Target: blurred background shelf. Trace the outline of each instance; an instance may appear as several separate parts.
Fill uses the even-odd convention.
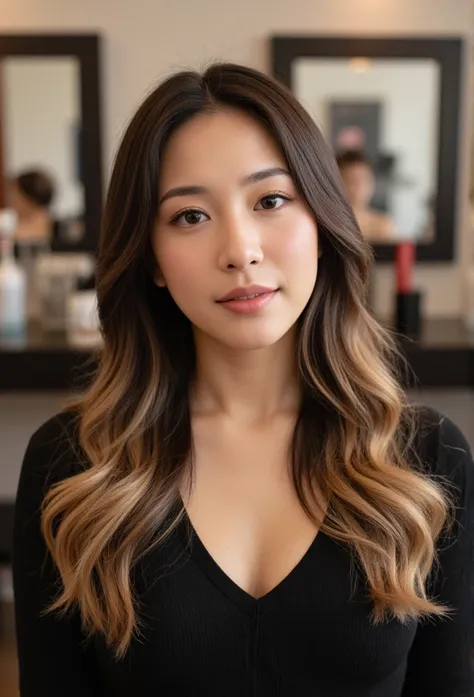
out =
[[[70,345],[64,332],[44,332],[39,324],[33,324],[28,327],[28,331],[26,339],[22,345],[0,345],[0,391],[18,391],[22,390],[37,391],[67,390],[84,384],[84,379],[94,367],[94,350],[86,348],[77,348]]]
[[[0,346],[0,391],[43,391],[66,390],[81,387],[95,366],[96,350],[72,347],[63,332],[44,332],[39,325],[30,325],[24,346]],[[398,340],[412,372],[411,387],[474,387],[474,335],[468,332],[460,318],[426,319],[419,339],[409,339],[399,335]]]
[[[474,386],[474,335],[467,330],[461,318],[442,318],[425,320],[420,336],[417,340],[404,337],[398,337],[400,345],[416,378],[416,382],[410,383],[410,387],[444,387],[448,388],[459,387],[465,388]]]

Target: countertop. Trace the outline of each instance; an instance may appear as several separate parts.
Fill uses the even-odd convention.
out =
[[[98,349],[79,348],[71,346],[63,332],[45,332],[38,323],[29,327],[25,342],[18,346],[0,345],[0,391],[36,390],[42,391],[80,388],[94,367]],[[474,334],[467,331],[460,318],[426,319],[419,337],[415,339],[398,336],[399,344],[408,361],[413,377],[411,385],[442,387],[474,386]]]

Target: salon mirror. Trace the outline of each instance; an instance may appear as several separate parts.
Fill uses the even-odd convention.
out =
[[[275,37],[272,41],[274,75],[288,86],[312,116],[336,155],[344,188],[364,236],[373,244],[377,260],[392,260],[397,241],[410,240],[417,243],[417,260],[449,260],[453,259],[456,218],[456,188],[458,164],[458,133],[460,102],[461,41],[454,39],[379,39],[312,37]]]
[[[398,239],[409,239],[423,244],[432,243],[435,233],[433,204],[436,200],[437,172],[438,110],[440,87],[439,66],[432,60],[408,61],[353,58],[332,60],[300,58],[294,64],[294,90],[300,101],[307,106],[337,155],[344,184],[364,236],[373,243],[392,243]]]
[[[16,240],[21,245],[49,244],[52,251],[71,252],[97,250],[102,202],[102,180],[98,77],[98,38],[92,35],[82,36],[56,35],[52,36],[0,35],[0,207],[14,208],[18,217]]]
[[[84,214],[84,185],[80,162],[80,142],[81,130],[79,66],[77,59],[70,57],[7,57],[0,61],[2,88],[2,131],[4,144],[3,167],[5,205],[16,210],[18,216],[17,241],[47,241],[77,244],[84,240],[85,229]]]

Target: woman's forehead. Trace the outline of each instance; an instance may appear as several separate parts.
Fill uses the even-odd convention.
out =
[[[276,142],[260,122],[245,113],[235,110],[223,109],[215,112],[199,114],[180,127],[172,136],[164,150],[160,170],[160,183],[165,186],[204,184],[200,179],[210,177],[228,177],[239,181],[255,171],[273,166],[285,166],[285,162]],[[169,179],[182,179],[190,180],[176,182]]]

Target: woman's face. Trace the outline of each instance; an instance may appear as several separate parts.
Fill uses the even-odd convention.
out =
[[[316,283],[318,260],[318,238],[315,220],[298,193],[287,168],[286,163],[273,139],[259,123],[244,113],[225,109],[209,114],[200,114],[177,130],[166,146],[161,166],[159,188],[160,203],[152,240],[152,245],[158,266],[157,285],[166,285],[175,302],[192,323],[195,331],[232,348],[249,349],[261,348],[274,344],[292,328],[307,304]],[[219,302],[223,297],[238,288],[246,289],[255,284],[276,292],[262,295],[255,301]],[[252,289],[235,291],[237,296],[250,295]]]

